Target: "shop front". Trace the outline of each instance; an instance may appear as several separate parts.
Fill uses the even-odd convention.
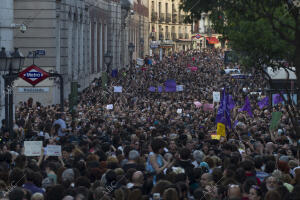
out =
[[[176,52],[185,51],[192,49],[193,49],[193,40],[191,39],[178,39],[177,41],[176,39],[175,46],[175,50]]]

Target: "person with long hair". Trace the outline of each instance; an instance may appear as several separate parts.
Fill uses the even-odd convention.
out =
[[[156,181],[156,174],[160,174],[165,169],[171,167],[174,163],[174,161],[165,161],[162,155],[161,154],[163,153],[164,149],[163,149],[166,145],[164,141],[160,139],[156,139],[152,141],[151,146],[152,152],[150,152],[146,165],[146,170],[155,176],[153,178],[153,182],[155,185]]]
[[[248,195],[249,200],[261,200],[263,199],[262,192],[259,186],[255,185],[252,185],[249,192],[249,197]]]

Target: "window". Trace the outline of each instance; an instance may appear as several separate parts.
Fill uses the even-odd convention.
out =
[[[161,2],[159,2],[159,16],[161,13]]]
[[[165,6],[166,6],[165,11],[166,9],[166,15],[168,12],[168,3],[166,3]]]

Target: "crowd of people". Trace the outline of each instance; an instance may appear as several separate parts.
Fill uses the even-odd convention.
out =
[[[0,178],[1,199],[18,200],[114,200],[139,200],[143,199],[164,200],[264,200],[293,200],[300,199],[300,175],[299,150],[296,135],[285,107],[281,104],[274,106],[270,105],[260,109],[257,103],[266,93],[267,82],[261,74],[252,72],[252,76],[244,79],[235,79],[225,71],[223,50],[207,49],[200,52],[196,50],[178,53],[165,57],[161,61],[155,57],[143,66],[119,70],[117,77],[110,77],[107,87],[103,87],[101,78],[94,80],[90,86],[82,91],[75,112],[69,112],[67,102],[63,113],[57,105],[45,106],[30,99],[26,102],[19,103],[16,109],[16,117],[14,129],[15,137],[11,138],[3,122],[1,131]],[[221,91],[226,87],[234,100],[235,106],[231,111],[230,116],[232,127],[226,129],[226,137],[212,139],[211,135],[217,132],[216,117],[219,104],[213,101],[213,91]],[[40,157],[24,156],[24,141],[43,141],[44,148],[49,144],[61,145],[63,156],[46,156],[43,148]],[[175,80],[177,85],[183,85],[183,91],[173,92],[149,91],[149,87],[164,86],[165,80]],[[275,111],[283,112],[278,129],[269,132],[271,115]],[[249,98],[253,112],[253,117],[239,110],[243,106],[246,95]],[[214,104],[213,109],[207,110],[193,102]],[[122,93],[114,92],[113,86],[122,86]],[[228,67],[242,70],[238,64],[232,64]],[[114,105],[108,109],[109,104]]]

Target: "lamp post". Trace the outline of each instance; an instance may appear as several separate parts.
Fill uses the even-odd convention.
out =
[[[144,54],[144,40],[142,37],[140,40],[140,57],[143,58]]]
[[[102,86],[105,87],[106,87],[107,83],[107,81],[110,71],[110,67],[112,60],[113,57],[110,51],[109,51],[105,53],[104,58],[104,62],[106,66],[106,71],[107,72],[103,73],[102,80]]]
[[[131,41],[128,46],[128,50],[130,54],[130,68],[132,68],[132,61],[133,53],[135,50],[135,46]]]
[[[18,78],[18,74],[21,68],[24,64],[25,57],[19,51],[17,47],[13,52],[7,52],[3,47],[0,53],[0,71],[9,73],[2,75],[5,82],[4,84],[5,86],[5,117],[6,127],[8,128],[11,138],[13,135],[13,84],[14,80]]]

